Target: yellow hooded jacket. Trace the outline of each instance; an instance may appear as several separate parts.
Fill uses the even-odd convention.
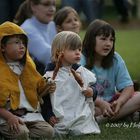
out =
[[[38,104],[38,98],[37,94],[41,93],[44,90],[46,83],[45,81],[40,74],[36,71],[35,66],[33,62],[30,57],[28,52],[26,52],[26,61],[22,72],[20,76],[14,73],[7,64],[2,54],[1,47],[0,48],[0,107],[5,107],[8,99],[10,99],[10,105],[11,109],[16,110],[18,107],[20,103],[20,92],[18,84],[18,80],[20,79],[21,83],[25,93],[25,95],[27,99],[33,108],[36,109]],[[6,22],[0,25],[0,41],[1,43],[1,39],[5,36],[20,34],[22,34],[26,36],[27,37],[25,32],[17,25],[11,22]]]

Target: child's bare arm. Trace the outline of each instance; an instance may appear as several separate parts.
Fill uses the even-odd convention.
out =
[[[10,130],[16,133],[20,132],[19,131],[19,124],[24,124],[24,122],[16,116],[14,115],[9,111],[3,108],[0,108],[0,115],[5,121],[6,119],[7,124],[8,123]]]
[[[122,106],[128,101],[128,98],[129,100],[132,96],[134,92],[134,90],[133,86],[128,86],[130,87],[126,87],[125,90],[124,88],[119,97],[119,98],[112,103],[112,108],[115,114],[117,114]]]

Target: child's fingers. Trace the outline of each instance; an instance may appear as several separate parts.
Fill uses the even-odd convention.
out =
[[[19,125],[17,124],[12,124],[11,126],[10,124],[10,129],[13,133],[17,133],[18,135],[19,131]]]
[[[117,101],[114,101],[112,104],[112,109],[113,109],[115,114],[118,114],[119,110],[120,110],[120,106]]]

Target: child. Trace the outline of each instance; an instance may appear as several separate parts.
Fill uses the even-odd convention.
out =
[[[56,12],[56,13],[54,17],[54,21],[58,32],[63,31],[74,31],[72,32],[78,33],[80,32],[81,24],[79,16],[77,12],[71,7],[65,6],[67,7],[64,7]]]
[[[99,127],[98,126],[94,118],[90,109],[89,104],[85,99],[92,96],[95,98],[96,94],[93,86],[96,80],[94,74],[89,71],[85,68],[76,64],[79,62],[81,54],[81,49],[82,45],[80,37],[75,33],[70,31],[62,31],[56,35],[52,44],[52,64],[49,64],[48,69],[48,70],[44,76],[47,77],[45,78],[50,77],[56,81],[56,91],[50,96],[51,100],[52,108],[53,112],[58,120],[58,122],[54,123],[54,127],[56,134],[60,134],[61,135],[65,134],[78,135],[94,133],[100,133]],[[45,104],[44,104],[42,109],[44,118],[47,116],[46,111]],[[83,92],[84,89],[84,94]]]
[[[0,52],[0,68],[1,66],[0,73],[0,88],[1,86],[0,93],[0,132],[5,138],[16,139],[29,139],[29,136],[35,138],[39,138],[43,136],[50,138],[53,136],[53,128],[46,122],[44,120],[41,115],[38,97],[44,90],[47,86],[48,89],[47,92],[53,92],[55,88],[53,84],[49,86],[42,77],[35,69],[34,64],[29,56],[27,52],[27,45],[28,39],[24,31],[20,27],[15,24],[11,22],[6,22],[0,25],[0,43],[1,47]]]
[[[115,48],[115,32],[111,25],[106,22],[102,20],[94,20],[89,26],[86,33],[83,43],[83,56],[81,62],[81,64],[96,74],[97,78],[97,82],[96,87],[98,91],[98,98],[97,98],[95,103],[96,107],[96,116],[104,115],[105,116],[114,120],[114,119],[118,119],[123,117],[140,109],[140,94],[136,94],[134,95],[133,83],[131,79],[127,69],[124,61],[121,57],[117,52],[114,52]],[[99,118],[101,117],[97,117],[97,119]]]

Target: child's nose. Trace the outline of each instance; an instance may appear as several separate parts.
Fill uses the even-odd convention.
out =
[[[112,46],[112,42],[109,40],[107,40],[106,44],[110,46],[111,44]]]
[[[80,50],[76,50],[76,54],[80,55],[81,53],[81,51]]]
[[[18,44],[20,48],[24,48],[25,46],[26,45],[22,42],[18,42],[20,43]]]

